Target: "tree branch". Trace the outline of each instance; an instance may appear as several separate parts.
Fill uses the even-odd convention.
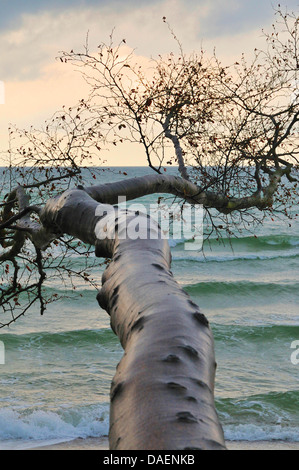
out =
[[[17,214],[13,216],[1,224],[0,225],[0,230],[8,227],[11,226],[12,223],[24,217],[24,216],[33,212],[39,214],[41,210],[41,208],[35,205],[33,206],[28,206],[26,207]]]
[[[176,134],[172,134],[169,127],[170,127],[170,121],[172,117],[172,113],[169,113],[163,125],[164,132],[166,137],[171,140],[174,146],[176,156],[178,164],[180,174],[185,180],[189,181],[189,177],[185,164],[182,150],[179,138]],[[179,107],[183,107],[186,103],[182,103]],[[176,105],[176,112],[178,107]]]
[[[271,174],[268,186],[262,188],[248,196],[238,198],[232,197],[216,192],[206,190],[184,179],[170,175],[149,175],[137,178],[133,178],[118,182],[84,188],[87,193],[96,201],[108,204],[118,204],[118,196],[125,196],[128,201],[145,195],[156,193],[163,193],[172,194],[181,198],[191,204],[201,204],[206,208],[213,208],[224,214],[228,214],[236,210],[248,209],[256,207],[261,210],[271,207],[273,202],[273,197],[278,187],[278,185],[283,175],[289,174],[291,168],[287,167],[284,169],[279,168]]]

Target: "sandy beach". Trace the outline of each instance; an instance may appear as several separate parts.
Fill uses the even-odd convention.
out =
[[[280,441],[227,441],[226,444],[228,450],[299,450],[299,442],[290,442]],[[52,445],[34,448],[29,450],[103,450],[109,450],[108,439],[104,437],[103,438],[99,438],[77,439]]]

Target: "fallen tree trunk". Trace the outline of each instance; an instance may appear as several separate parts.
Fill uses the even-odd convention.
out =
[[[109,441],[111,449],[141,450],[212,449],[225,449],[222,429],[214,406],[214,377],[216,368],[212,333],[207,320],[198,307],[180,287],[174,279],[170,270],[171,256],[169,246],[166,240],[161,239],[159,229],[148,217],[118,209],[117,215],[107,205],[99,204],[83,190],[70,190],[47,202],[40,216],[43,225],[52,232],[69,234],[96,246],[96,256],[111,257],[111,262],[103,276],[103,286],[97,297],[100,305],[110,314],[112,328],[119,338],[124,350],[124,355],[118,366],[111,388],[110,426]],[[132,239],[126,236],[130,224],[139,224],[147,235],[147,239]]]
[[[224,446],[223,435],[215,409],[213,395],[215,366],[213,339],[207,320],[198,308],[179,286],[173,278],[170,271],[170,256],[168,245],[163,241],[151,243],[147,240],[129,241],[116,244],[111,264],[104,274],[103,287],[98,297],[101,306],[110,313],[112,328],[119,337],[125,353],[117,369],[111,389],[110,442],[111,449],[218,449]]]
[[[273,197],[277,190],[282,177],[285,175],[289,176],[291,169],[291,165],[284,168],[279,168],[269,173],[269,178],[268,185],[243,197],[229,197],[224,193],[216,192],[200,187],[186,179],[171,175],[152,174],[139,177],[131,178],[116,182],[93,186],[85,188],[85,191],[93,198],[99,202],[110,204],[117,204],[119,195],[126,197],[126,200],[131,200],[145,195],[157,193],[171,194],[181,198],[191,204],[200,204],[207,208],[215,208],[219,213],[228,214],[234,211],[255,208],[262,210],[272,206],[273,202]]]

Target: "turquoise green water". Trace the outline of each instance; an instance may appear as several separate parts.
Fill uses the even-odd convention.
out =
[[[217,365],[215,395],[217,408],[227,439],[266,440],[277,439],[299,441],[299,364],[291,363],[292,341],[299,340],[299,229],[296,223],[290,228],[287,223],[268,220],[256,233],[257,238],[245,233],[238,239],[220,244],[213,239],[205,248],[204,255],[184,250],[184,243],[171,240],[174,276],[209,318],[214,333]],[[42,318],[35,308],[10,328],[0,330],[0,340],[5,344],[5,364],[0,366],[0,448],[21,448],[39,440],[43,443],[82,437],[107,435],[109,425],[109,393],[110,383],[122,351],[117,339],[110,329],[108,316],[96,303],[96,290],[80,281],[75,292],[67,289],[55,278],[48,286],[48,292],[59,293],[62,297],[59,301],[50,305]],[[127,177],[143,174],[149,170],[129,167]],[[117,171],[113,174],[103,173],[103,180],[115,180],[120,177]],[[93,271],[99,283],[104,267],[100,266]],[[74,254],[73,261],[78,267],[83,261],[79,254]],[[154,201],[153,196],[142,201]]]

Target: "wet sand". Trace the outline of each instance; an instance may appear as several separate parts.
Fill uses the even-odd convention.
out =
[[[103,438],[99,438],[77,439],[52,445],[40,447],[36,447],[29,450],[109,450],[108,439],[104,437]],[[228,450],[299,450],[299,442],[271,441],[227,441],[226,444]]]

